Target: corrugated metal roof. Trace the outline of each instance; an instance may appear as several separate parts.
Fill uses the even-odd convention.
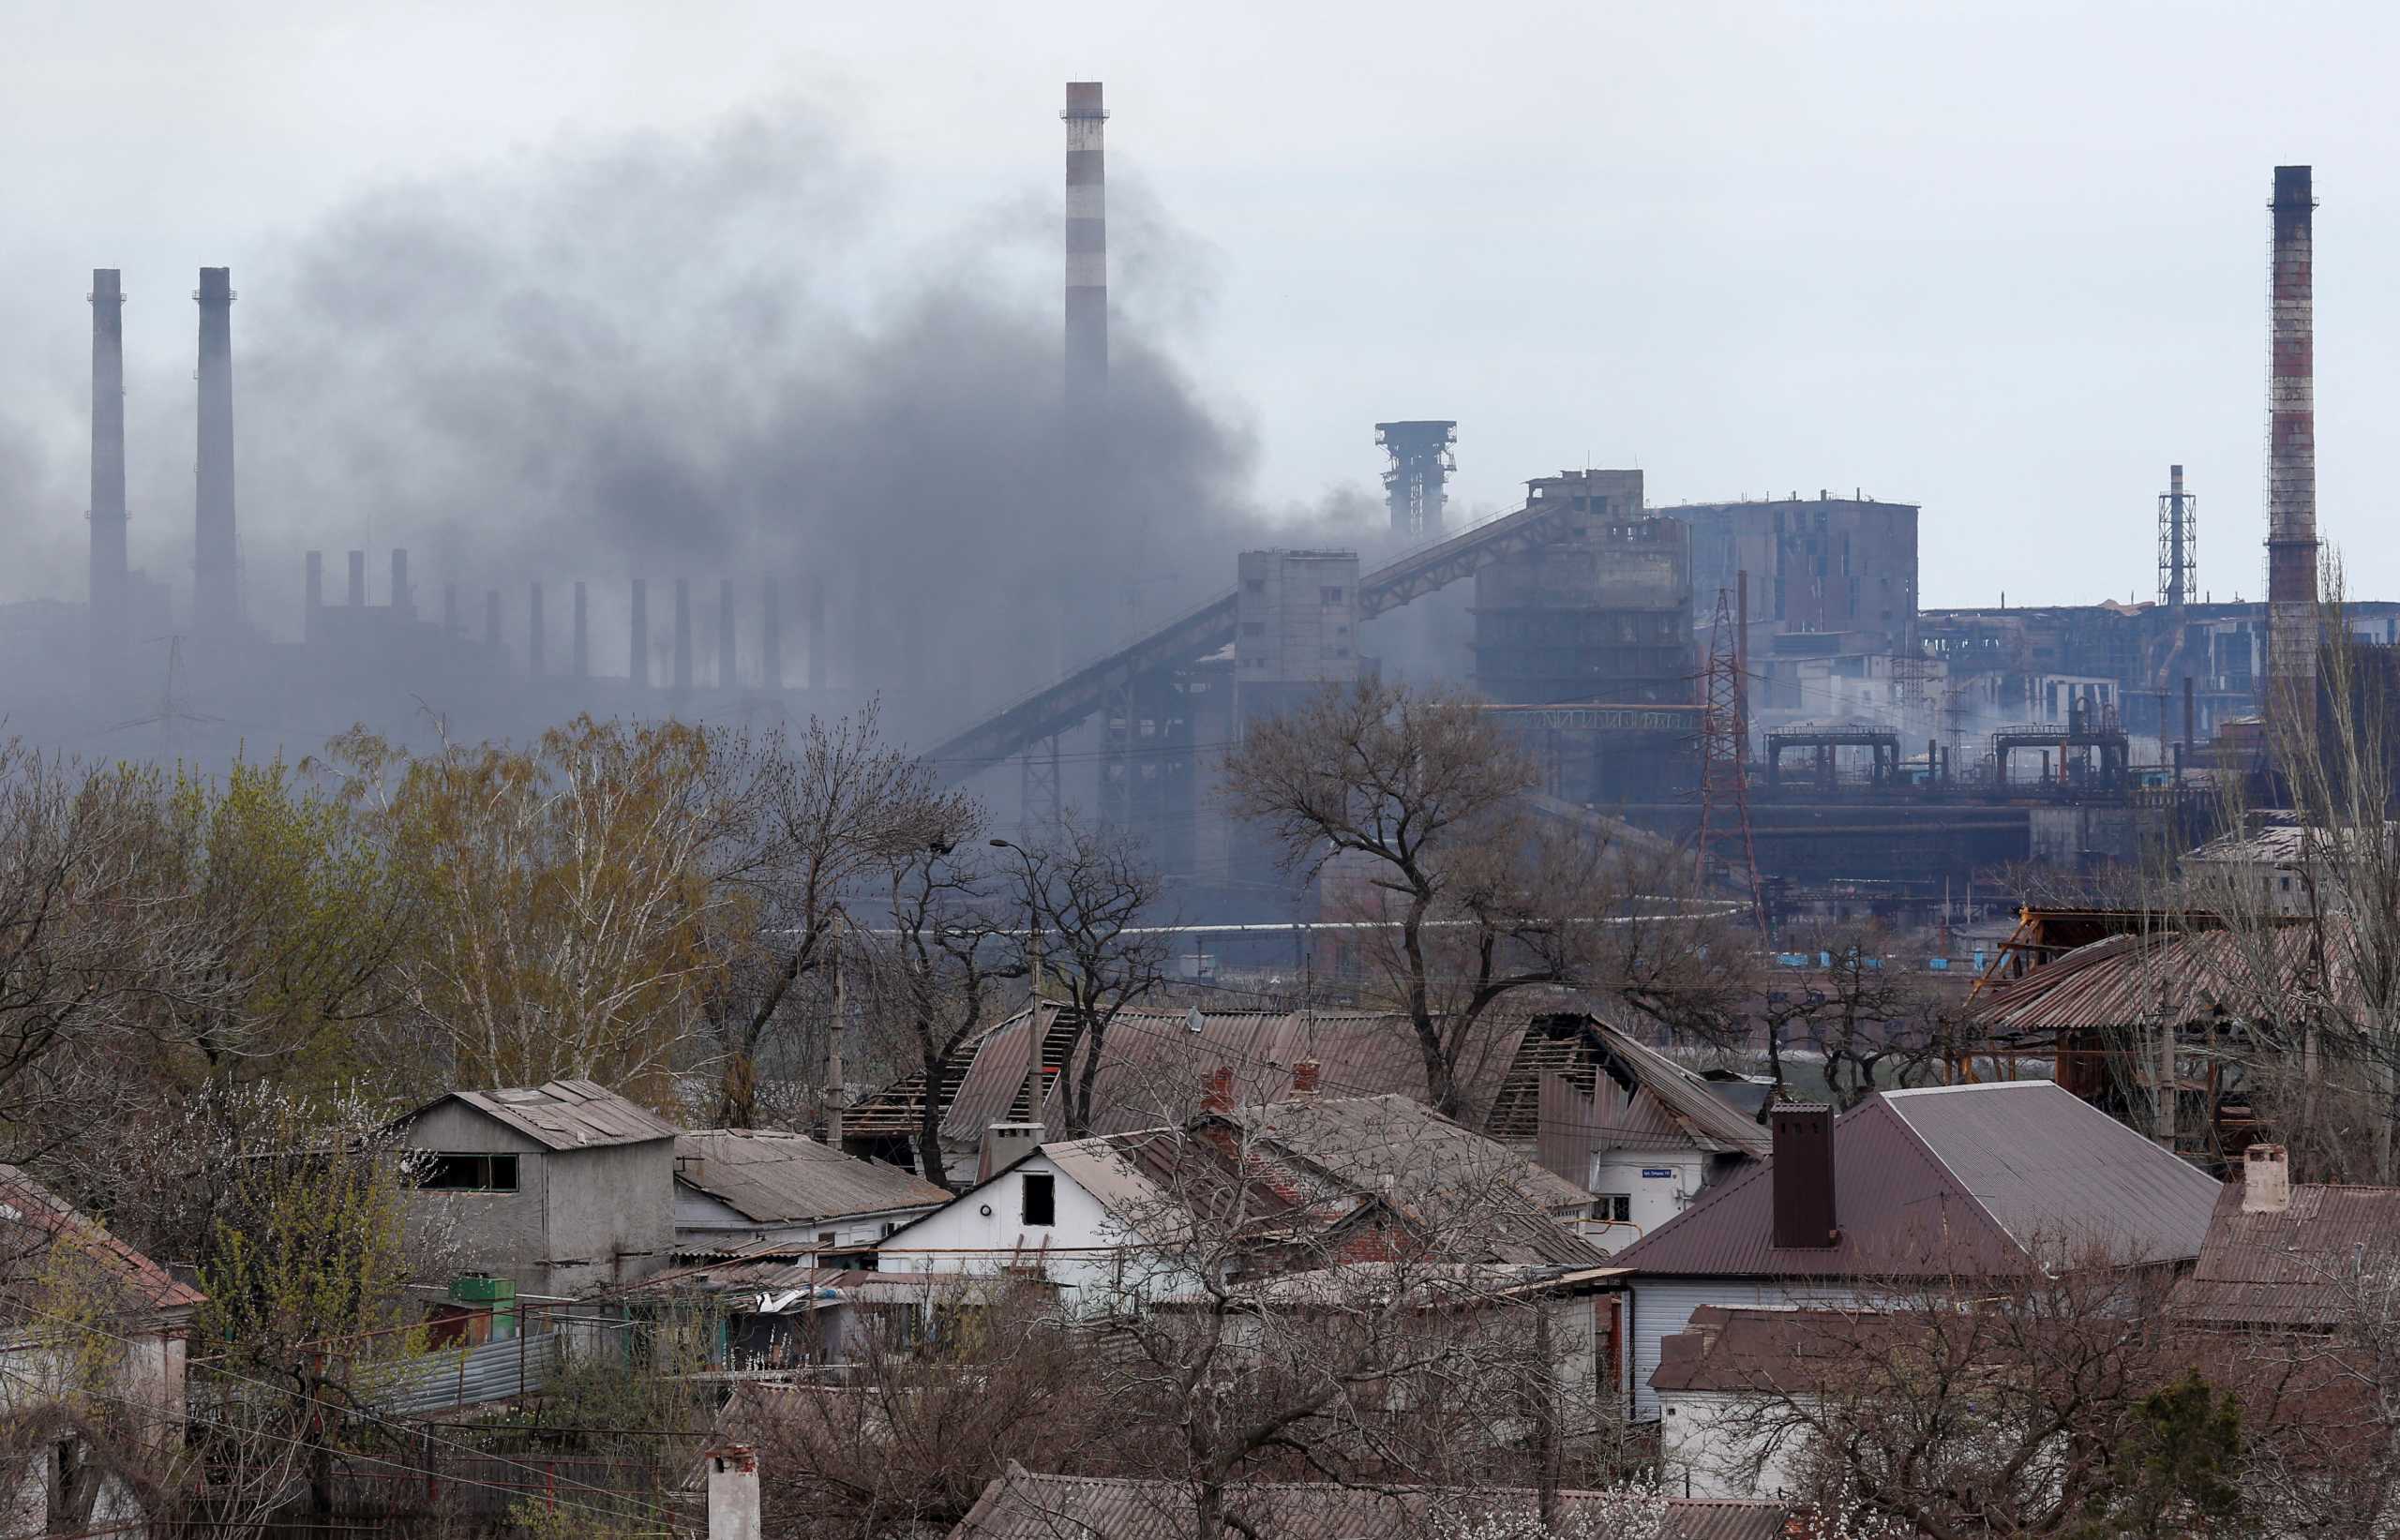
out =
[[[2219,1324],[2323,1326],[2338,1323],[2352,1308],[2345,1284],[2365,1257],[2386,1266],[2400,1243],[2400,1188],[2294,1185],[2287,1210],[2272,1213],[2242,1212],[2243,1187],[2229,1183],[2220,1191],[2208,1236],[2192,1275],[2179,1284],[2167,1308],[2170,1319]]]
[[[1180,1482],[1036,1474],[1012,1464],[1008,1473],[989,1484],[950,1540],[1186,1540],[1195,1522],[1193,1488]],[[1445,1515],[1469,1520],[1490,1514],[1531,1513],[1538,1506],[1536,1493],[1521,1488],[1353,1487],[1329,1484],[1241,1483],[1228,1496],[1245,1529],[1268,1540],[1400,1540],[1422,1534]],[[1658,1540],[1778,1540],[1792,1511],[1782,1503],[1670,1499]],[[1556,1494],[1558,1530],[1573,1533],[1622,1501],[1617,1495],[1565,1489]]]
[[[1404,1015],[1364,1011],[1202,1011],[1193,1031],[1192,1012],[1125,1011],[1109,1026],[1094,1087],[1092,1133],[1124,1132],[1178,1121],[1197,1104],[1209,1078],[1221,1067],[1232,1069],[1243,1101],[1277,1101],[1291,1095],[1292,1065],[1312,1056],[1319,1065],[1319,1089],[1328,1096],[1424,1095],[1425,1067],[1414,1030]],[[972,1064],[942,1119],[943,1138],[971,1144],[992,1123],[1013,1119],[1029,1061],[1030,1013],[1021,1011],[978,1040]],[[1527,1030],[1524,1021],[1488,1020],[1460,1062],[1460,1077],[1474,1106],[1488,1109]],[[1074,1025],[1056,1006],[1044,1005],[1043,1030],[1053,1043]],[[1054,1086],[1045,1120],[1063,1129]]]
[[[1887,1092],[1883,1096],[1965,1192],[1981,1204],[2020,1248],[2080,1255],[2099,1248],[2120,1263],[2188,1259],[2199,1253],[2222,1184],[2050,1082],[2036,1081]]]
[[[2033,968],[2020,978],[1992,982],[1975,997],[1968,1019],[1995,1037],[2041,1037],[2067,1031],[2117,1027],[2168,1019],[2182,1024],[2218,1017],[2279,1019],[2290,1012],[2294,1000],[2319,994],[2313,938],[2303,927],[2280,926],[2265,931],[2200,930],[2113,935],[2077,948]],[[2334,988],[2347,989],[2350,974],[2338,962],[2348,949],[2332,944]]]
[[[1772,1150],[1771,1131],[1732,1103],[1707,1079],[1615,1026],[1595,1018],[1590,1027],[1607,1052],[1616,1056],[1642,1091],[1660,1103],[1679,1129],[1702,1148],[1714,1152],[1742,1152],[1762,1159]],[[1636,1111],[1642,1099],[1634,1098]]]
[[[460,1099],[555,1151],[673,1139],[678,1129],[638,1104],[587,1079],[554,1080],[537,1087],[451,1092],[398,1119],[406,1124],[447,1099]]]
[[[1838,1120],[1833,1140],[1838,1244],[1824,1248],[1779,1248],[1773,1245],[1771,1159],[1705,1191],[1696,1204],[1612,1259],[1645,1275],[1842,1278],[2003,1274],[2025,1268],[2031,1243],[2049,1251],[2084,1243],[2104,1243],[2120,1260],[2175,1261],[2198,1254],[2217,1183],[2048,1082],[2019,1082],[1877,1094]]]
[[[50,1251],[63,1241],[75,1247],[123,1280],[128,1300],[148,1310],[165,1311],[190,1308],[205,1303],[205,1294],[175,1278],[165,1267],[114,1235],[102,1224],[70,1205],[18,1168],[0,1163],[0,1236],[14,1278],[28,1286],[39,1277]]]
[[[758,1223],[789,1223],[892,1210],[935,1206],[949,1202],[950,1192],[896,1166],[852,1158],[802,1134],[771,1130],[714,1129],[676,1134],[677,1181],[713,1197]]]
[[[989,1282],[955,1273],[870,1271],[815,1265],[793,1260],[789,1250],[762,1247],[737,1256],[656,1274],[636,1284],[608,1289],[593,1297],[615,1300],[668,1298],[694,1295],[727,1301],[728,1308],[756,1310],[766,1306],[770,1314],[835,1303],[891,1304],[921,1302],[935,1293],[982,1287]]]

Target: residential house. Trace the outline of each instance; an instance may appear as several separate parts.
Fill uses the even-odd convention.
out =
[[[0,1480],[0,1533],[17,1534],[133,1533],[146,1522],[141,1492],[158,1475],[183,1436],[188,1344],[192,1322],[206,1297],[11,1165],[0,1165],[0,1359],[7,1366],[0,1398],[11,1433]]]
[[[447,1093],[397,1120],[406,1144],[427,1157],[412,1202],[421,1214],[456,1227],[471,1265],[514,1283],[518,1298],[575,1296],[603,1285],[632,1281],[667,1266],[675,1245],[675,1128],[648,1110],[587,1080],[560,1080],[537,1087]]]
[[[2400,1260],[2400,1188],[2290,1183],[2287,1155],[2281,1146],[2252,1145],[2243,1153],[2242,1180],[2221,1189],[2195,1268],[2177,1286],[2167,1306],[2169,1318],[2189,1326],[2318,1334],[2382,1317],[2384,1282]]]
[[[1637,1418],[1658,1416],[1655,1376],[1665,1338],[1683,1332],[1702,1307],[1769,1308],[1852,1302],[1894,1280],[2010,1275],[2092,1256],[2124,1266],[2188,1264],[2198,1255],[2220,1185],[2212,1178],[2048,1082],[2026,1081],[1881,1092],[1837,1119],[1826,1106],[1782,1104],[1772,1113],[1774,1155],[1705,1192],[1689,1209],[1611,1259],[1630,1271],[1626,1379]]]
[[[1540,1505],[1536,1492],[1515,1488],[1243,1482],[1228,1490],[1229,1528],[1241,1533],[1277,1540],[1436,1540],[1464,1535],[1495,1518],[1532,1521]],[[1036,1473],[1014,1464],[987,1486],[949,1540],[1182,1540],[1197,1528],[1196,1493],[1189,1483]],[[1612,1491],[1559,1490],[1549,1528],[1553,1534],[1642,1535],[1646,1540],[1782,1540],[1787,1534],[1811,1533],[1794,1508],[1782,1503],[1685,1501],[1630,1488]]]
[[[772,1130],[715,1129],[680,1132],[674,1143],[674,1221],[676,1252],[687,1258],[772,1248],[792,1258],[871,1247],[902,1224],[949,1202],[952,1193],[899,1167],[848,1156],[803,1134]]]
[[[1806,1407],[1832,1364],[1827,1356],[1859,1337],[1858,1323],[1827,1311],[1786,1308],[1733,1308],[1705,1305],[1693,1311],[1683,1332],[1663,1338],[1660,1365],[1649,1379],[1658,1405],[1660,1461],[1669,1490],[1687,1497],[1745,1500],[1780,1495],[1797,1487],[1795,1476],[1806,1451],[1777,1418],[1761,1416],[1761,1408],[1782,1400]]]
[[[1470,1127],[1580,1187],[1605,1180],[1594,1217],[1615,1227],[1610,1244],[1654,1226],[1708,1184],[1768,1147],[1741,1082],[1713,1083],[1642,1042],[1633,1025],[1572,1012],[1484,1019],[1470,1034],[1457,1064]],[[1204,1011],[1178,1012],[1126,1010],[1110,1024],[1094,1077],[1089,1133],[1107,1136],[1170,1123],[1198,1109],[1215,1074],[1230,1069],[1241,1102],[1266,1106],[1307,1095],[1425,1097],[1423,1055],[1406,1017],[1374,1011]],[[1053,1140],[1067,1132],[1063,1086],[1082,1071],[1082,1023],[1072,1009],[1044,1002],[1038,1014],[1023,1011],[978,1038],[938,1085],[914,1074],[847,1112],[845,1148],[918,1169],[915,1138],[927,1099],[934,1101],[945,1165],[955,1179],[981,1178],[986,1130],[996,1125],[1038,1125]]]

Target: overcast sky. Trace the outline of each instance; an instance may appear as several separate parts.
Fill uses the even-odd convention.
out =
[[[1522,480],[1577,464],[1642,466],[1655,503],[1838,487],[1922,503],[1926,603],[2065,602],[2152,592],[2154,498],[2180,459],[2200,501],[2200,584],[2219,597],[2260,590],[2266,208],[2274,163],[2316,165],[2321,530],[2345,549],[2358,591],[2400,598],[2376,426],[2400,416],[2400,113],[2393,111],[2392,6],[1717,5],[16,5],[0,67],[0,514],[20,526],[0,598],[63,566],[79,592],[90,268],[124,268],[133,373],[188,381],[195,267],[234,268],[237,351],[312,231],[378,187],[480,176],[588,142],[703,137],[746,110],[826,120],[862,164],[863,239],[839,277],[871,305],[877,262],[916,262],[984,229],[1056,217],[1064,80],[1105,82],[1112,198],[1132,217],[1116,297],[1250,444],[1246,496],[1270,511],[1374,484],[1376,419],[1458,418],[1461,497],[1484,509],[1514,504]],[[188,531],[188,502],[137,493],[136,548]],[[1022,262],[988,277],[1035,292],[1053,277]]]

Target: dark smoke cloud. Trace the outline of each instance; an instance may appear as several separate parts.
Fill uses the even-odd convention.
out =
[[[828,583],[834,681],[898,691],[922,677],[910,725],[924,731],[1042,680],[1058,646],[1097,645],[1120,626],[1129,591],[1155,616],[1230,584],[1234,551],[1268,539],[1245,493],[1252,457],[1243,432],[1208,410],[1140,325],[1118,325],[1104,432],[1068,436],[1060,419],[1057,205],[1025,198],[965,211],[952,239],[913,245],[891,233],[878,173],[805,114],[747,115],[697,140],[647,136],[556,151],[473,176],[369,191],[303,243],[281,290],[244,282],[237,342],[246,560],[254,611],[295,610],[303,546],[327,548],[328,585],[340,584],[341,547],[367,544],[378,591],[384,548],[407,544],[424,593],[502,587],[514,611],[526,578],[546,580],[555,636],[573,579],[592,583],[595,665],[621,671],[626,579],[650,576],[652,637],[665,638],[672,578],[686,577],[712,609],[719,576],[737,579],[744,659],[755,647],[759,577],[783,580],[788,680],[803,677],[802,592],[812,574]],[[1198,323],[1208,258],[1178,266],[1174,229],[1147,199],[1123,196],[1122,270],[1140,276],[1171,327]],[[852,637],[867,641],[859,678],[848,679]]]

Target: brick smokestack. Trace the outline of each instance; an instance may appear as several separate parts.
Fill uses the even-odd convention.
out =
[[[89,518],[88,620],[91,677],[95,691],[106,695],[122,686],[128,660],[128,550],[125,464],[123,363],[123,297],[120,270],[94,270],[89,296],[93,319],[92,419]]]
[[[1063,119],[1066,125],[1065,187],[1065,390],[1070,409],[1087,409],[1096,405],[1104,392],[1108,371],[1106,254],[1102,85],[1098,82],[1067,83]]]
[[[234,487],[231,307],[234,297],[228,268],[202,268],[196,298],[199,307],[198,392],[193,620],[197,635],[222,638],[239,630],[241,620]]]
[[[2270,442],[2268,563],[2270,710],[2303,711],[2314,717],[2318,639],[2317,604],[2318,551],[2313,374],[2313,196],[2311,167],[2284,165],[2274,170],[2271,283]]]

